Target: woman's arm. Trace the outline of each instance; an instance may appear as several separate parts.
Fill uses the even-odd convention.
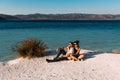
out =
[[[79,54],[81,49],[82,48],[77,48],[77,50],[76,54]]]

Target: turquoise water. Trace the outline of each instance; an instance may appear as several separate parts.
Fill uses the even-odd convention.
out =
[[[81,48],[97,51],[107,52],[113,50],[119,50],[120,48],[120,21],[67,21],[44,21],[36,22],[30,21],[32,22],[0,22],[0,61],[5,61],[16,58],[16,53],[12,51],[12,47],[18,42],[24,40],[28,38],[35,38],[40,39],[46,43],[48,45],[49,49],[55,49],[58,47],[66,45],[69,41],[80,40],[80,44]]]

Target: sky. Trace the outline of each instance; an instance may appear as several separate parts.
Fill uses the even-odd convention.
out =
[[[47,14],[59,14],[74,13],[78,13],[95,14],[120,14],[120,0],[0,0],[0,14],[9,14],[13,15],[18,14],[32,14],[36,13]]]

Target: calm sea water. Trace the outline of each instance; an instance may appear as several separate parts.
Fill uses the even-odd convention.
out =
[[[106,52],[120,49],[120,21],[39,21],[33,22],[35,21],[25,22],[12,22],[6,21],[8,22],[0,22],[0,61],[5,61],[16,58],[16,53],[12,51],[12,47],[18,42],[29,38],[35,38],[40,39],[46,43],[48,45],[49,49],[55,49],[58,47],[66,45],[69,41],[80,40],[80,46],[81,48],[90,50]]]

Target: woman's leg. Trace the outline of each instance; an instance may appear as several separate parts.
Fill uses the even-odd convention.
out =
[[[74,56],[71,54],[70,57],[71,60],[77,61],[78,59]]]
[[[70,56],[70,53],[66,53],[66,54],[62,56],[62,57],[66,58]]]
[[[84,58],[84,54],[80,54],[80,57],[79,55],[78,60],[80,60]]]

